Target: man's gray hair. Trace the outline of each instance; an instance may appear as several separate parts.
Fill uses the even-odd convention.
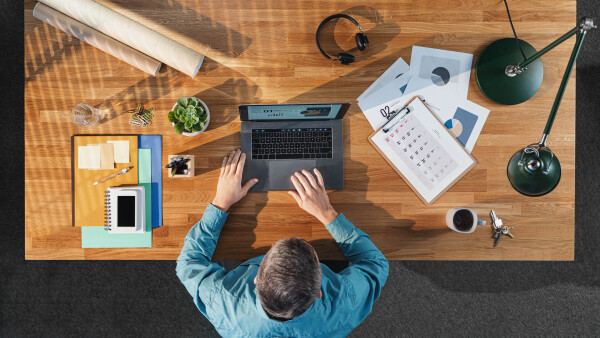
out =
[[[266,254],[259,268],[257,276],[258,278],[256,288],[259,299],[265,311],[270,318],[282,321],[293,319],[308,310],[319,295],[321,284],[321,267],[315,250],[306,240],[293,237],[277,241]]]

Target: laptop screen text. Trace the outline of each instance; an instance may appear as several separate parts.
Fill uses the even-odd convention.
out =
[[[343,104],[278,104],[276,105],[248,105],[248,120],[262,121],[273,120],[303,120],[334,119],[338,114]]]

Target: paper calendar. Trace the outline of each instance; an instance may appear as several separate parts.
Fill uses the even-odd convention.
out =
[[[375,147],[426,204],[431,204],[471,169],[476,165],[476,161],[418,97],[409,102],[404,110],[399,112],[397,116],[370,136],[370,141]]]

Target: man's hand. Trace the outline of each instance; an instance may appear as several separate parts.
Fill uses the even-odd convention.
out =
[[[226,212],[229,208],[247,194],[250,188],[258,182],[258,178],[250,179],[242,188],[241,181],[246,156],[238,149],[223,159],[216,195],[212,203],[216,207]]]
[[[302,173],[298,172],[291,176],[292,181],[297,191],[289,191],[288,193],[294,197],[300,207],[315,217],[325,225],[329,224],[339,215],[333,208],[330,203],[324,186],[323,178],[320,172],[315,167],[314,171],[316,178],[309,172],[303,169]]]

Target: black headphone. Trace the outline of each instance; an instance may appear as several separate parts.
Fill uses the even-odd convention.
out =
[[[317,29],[316,34],[316,42],[318,49],[323,56],[330,60],[334,61],[338,60],[344,65],[348,65],[355,61],[355,57],[351,54],[347,53],[339,53],[335,59],[330,56],[324,52],[320,45],[319,41],[319,37],[320,31],[325,24],[333,19],[338,18],[343,18],[347,19],[356,25],[361,32],[355,35],[355,39],[357,47],[359,51],[365,50],[369,42],[361,27],[356,20],[348,15],[344,14],[334,14],[324,19],[320,24]]]

